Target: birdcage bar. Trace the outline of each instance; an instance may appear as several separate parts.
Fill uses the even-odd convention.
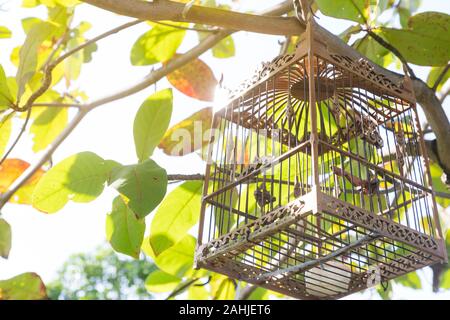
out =
[[[419,144],[419,149],[422,155],[422,162],[418,165],[420,172],[425,178],[426,185],[428,185],[432,194],[431,199],[432,204],[431,209],[435,223],[435,233],[440,239],[444,239],[442,228],[439,222],[439,215],[438,213],[434,190],[432,188],[432,176],[431,176],[429,159],[427,149],[425,146],[424,137],[419,120],[416,106],[414,106],[413,111],[414,115],[410,117],[413,119],[413,129],[417,131]],[[431,217],[429,217],[429,218],[431,222]],[[444,245],[444,251],[445,249],[445,243]],[[445,255],[446,259],[448,257]]]

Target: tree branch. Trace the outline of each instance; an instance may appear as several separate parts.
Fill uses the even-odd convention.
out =
[[[137,0],[83,0],[85,2],[115,13],[150,20],[161,20],[184,21],[226,27],[236,30],[243,30],[270,34],[297,35],[305,31],[305,25],[294,18],[270,18],[253,15],[196,6],[192,7],[186,18],[182,17],[183,4],[176,3],[169,1],[161,1],[157,3],[146,2]],[[416,78],[413,83],[417,101],[422,107],[429,122],[437,138],[440,164],[444,171],[450,175],[450,152],[448,152],[448,142],[450,138],[450,125],[440,102],[435,95],[434,91],[421,80]],[[315,32],[325,43],[332,42],[339,46],[347,46],[343,41],[336,36],[317,25]],[[404,79],[403,75],[383,69],[383,74],[389,74],[392,79],[400,84]],[[292,1],[285,1],[279,5],[280,10],[288,7],[292,9]],[[388,45],[388,49],[396,53],[404,61],[399,52]],[[410,75],[414,78],[414,73],[409,66],[405,65],[409,68]],[[354,53],[364,59],[362,55]],[[374,34],[378,40],[378,36]]]
[[[21,128],[21,129],[13,143],[7,151],[3,156],[0,161],[0,166],[6,160],[9,155],[13,150],[18,143],[20,139],[26,130],[28,124],[30,119],[31,113],[31,109],[29,109],[26,115],[26,118]]]
[[[413,85],[417,101],[422,107],[428,121],[436,136],[437,142],[437,158],[439,164],[447,175],[448,177],[450,174],[450,158],[449,145],[448,141],[450,141],[450,123],[440,101],[436,96],[435,92],[426,85],[428,84],[417,78],[413,80]]]
[[[188,22],[192,23],[216,26],[231,30],[245,31],[276,35],[293,35],[301,33],[305,30],[305,25],[300,23],[296,18],[290,17],[282,17],[266,16],[229,11],[220,9],[193,5],[185,16],[183,16],[184,4],[166,0],[165,1],[149,2],[138,0],[81,0],[84,2],[117,14],[145,20],[157,21],[166,20],[181,22]],[[272,15],[279,15],[292,9],[292,0],[282,2],[279,6],[278,11],[272,10]]]
[[[80,104],[71,104],[67,103],[49,102],[44,102],[42,103],[35,103],[31,106],[34,108],[35,107],[43,107],[68,108],[80,108],[83,106]]]
[[[49,88],[51,84],[52,80],[52,73],[56,66],[72,55],[94,43],[95,43],[109,36],[117,33],[123,30],[142,22],[141,20],[134,20],[136,21],[129,22],[122,25],[106,32],[92,39],[87,41],[62,55],[53,61],[47,64],[44,69],[44,76],[41,85],[29,98],[23,107],[17,106],[18,111],[25,111],[30,109],[37,99],[45,93]]]
[[[170,73],[181,67],[202,54],[208,50],[230,34],[233,32],[223,30],[215,34],[211,35],[204,39],[201,43],[184,54],[179,56],[175,59],[171,60],[161,68],[153,71],[146,77],[138,83],[131,86],[111,95],[96,100],[86,105],[85,108],[91,110],[107,103],[125,98],[146,88],[158,81]]]
[[[202,54],[234,31],[222,30],[217,33],[210,35],[196,46],[184,54],[172,60],[168,63],[164,65],[159,69],[152,72],[142,80],[136,84],[111,95],[101,98],[80,107],[78,112],[68,125],[53,142],[41,158],[34,164],[26,169],[19,178],[14,181],[6,192],[0,195],[0,211],[18,189],[30,179],[51,157],[56,150],[64,141],[90,111],[100,106],[126,97],[145,89],[173,71],[181,67]],[[269,10],[263,11],[263,14],[280,14],[284,13],[283,9],[289,8],[289,6],[278,5]],[[288,0],[283,3],[287,4]]]

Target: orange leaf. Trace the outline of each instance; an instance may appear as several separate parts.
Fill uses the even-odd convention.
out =
[[[212,108],[208,107],[195,113],[168,129],[166,133],[160,142],[158,147],[163,150],[164,153],[174,156],[182,156],[195,151],[203,147],[209,143],[207,132],[211,127],[212,117]]]
[[[20,159],[6,159],[0,167],[0,193],[6,192],[11,185],[30,165],[29,163]],[[43,169],[39,169],[16,193],[11,199],[10,202],[24,204],[31,204],[31,195],[33,191],[35,186],[39,180],[45,172]]]
[[[167,76],[168,81],[178,90],[188,96],[203,101],[213,101],[216,87],[218,82],[209,66],[199,59],[195,59],[182,67],[174,71]],[[176,59],[179,55],[175,55]]]

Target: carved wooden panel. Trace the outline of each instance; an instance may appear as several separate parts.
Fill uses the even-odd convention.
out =
[[[260,241],[266,237],[292,224],[299,219],[304,212],[305,202],[299,199],[296,199],[287,205],[276,209],[270,212],[265,214],[260,218],[253,221],[201,246],[197,251],[197,255],[196,259],[199,261],[213,258],[217,256],[226,255],[236,255],[254,245],[254,243]]]
[[[383,217],[384,216],[378,216],[367,211],[324,194],[319,195],[320,201],[319,210],[332,214],[358,225],[378,233],[391,239],[398,240],[430,253],[438,257],[442,257],[442,250],[437,240],[433,238],[405,226]]]

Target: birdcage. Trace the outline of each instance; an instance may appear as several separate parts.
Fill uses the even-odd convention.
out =
[[[428,163],[410,79],[406,77],[400,84],[385,70],[362,57],[351,48],[331,41],[326,44],[314,35],[314,22],[310,22],[294,53],[281,56],[262,66],[249,81],[233,92],[227,105],[215,114],[211,139],[195,260],[196,266],[224,274],[236,279],[301,299],[336,299],[378,284],[431,264],[447,259],[432,189]]]

